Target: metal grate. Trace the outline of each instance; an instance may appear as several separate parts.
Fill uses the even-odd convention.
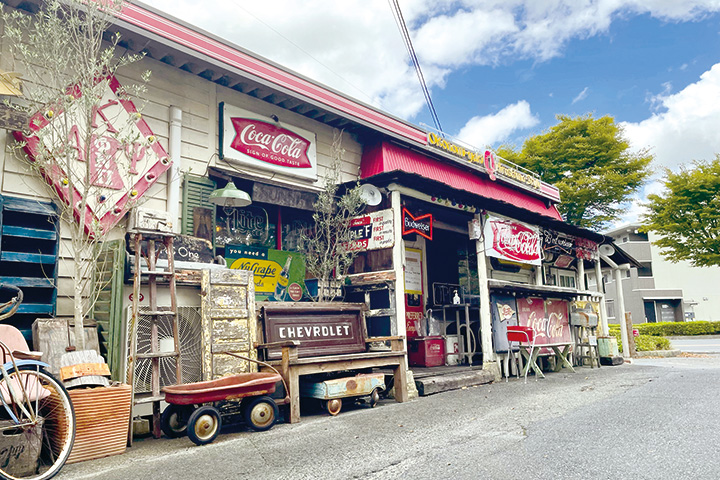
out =
[[[201,352],[201,337],[202,331],[200,307],[182,306],[178,308],[179,322],[179,344],[182,369],[182,383],[190,383],[200,381],[202,377]],[[152,317],[142,314],[150,309],[146,306],[140,307],[137,329],[137,354],[151,353],[151,325]],[[152,359],[138,359],[135,364],[134,381],[135,393],[148,393],[152,391]],[[172,326],[173,319],[171,315],[157,317],[159,345],[161,351],[166,348],[171,351],[173,347]],[[160,366],[160,387],[176,384],[176,358],[170,357],[159,358]],[[132,314],[132,307],[127,308],[127,346],[131,343],[129,339]],[[158,307],[162,310],[170,307]]]

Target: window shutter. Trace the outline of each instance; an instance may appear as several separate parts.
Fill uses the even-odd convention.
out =
[[[92,316],[97,322],[100,347],[101,353],[105,358],[111,371],[111,379],[117,380],[125,379],[125,373],[120,371],[123,365],[122,352],[122,345],[125,334],[123,330],[122,301],[125,260],[125,239],[107,241],[95,247],[100,249],[96,256],[96,266],[94,273],[93,292],[98,296],[93,307]]]
[[[215,212],[215,205],[209,202],[209,196],[216,187],[215,182],[207,178],[190,174],[185,174],[184,178],[183,189],[182,222],[182,233],[186,235],[192,235],[194,230],[193,217],[193,208],[198,207],[210,208]],[[213,244],[214,246],[215,228],[215,216],[213,213]]]

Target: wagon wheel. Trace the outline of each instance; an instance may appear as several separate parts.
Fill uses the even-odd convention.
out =
[[[370,395],[369,401],[369,405],[372,409],[373,408],[379,403],[381,389],[379,388],[374,388]]]
[[[188,437],[197,445],[202,445],[210,443],[219,435],[222,424],[220,412],[214,407],[210,406],[203,406],[194,411],[188,420],[187,429]]]
[[[267,396],[260,396],[254,398],[248,399],[245,403],[243,414],[246,424],[255,431],[264,431],[268,430],[276,423],[279,413],[278,408],[274,400]]]
[[[342,406],[342,399],[330,399],[324,402],[323,407],[330,415],[335,416],[339,414],[341,410]]]
[[[188,420],[193,410],[192,406],[169,404],[167,408],[163,411],[161,418],[161,430],[170,438],[177,438],[186,435]]]

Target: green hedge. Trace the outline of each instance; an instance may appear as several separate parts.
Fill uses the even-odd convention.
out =
[[[644,335],[642,334],[635,338],[636,351],[641,351],[670,350],[671,348],[670,340],[664,337],[658,336]],[[617,339],[618,347],[621,352],[623,351],[620,329],[611,327],[617,327],[617,325],[610,325],[610,329],[609,334],[613,336]]]
[[[657,336],[682,336],[720,334],[720,322],[698,321],[693,321],[689,322],[670,322],[650,323],[634,324],[633,328],[638,329],[640,335]],[[619,330],[620,326],[617,324],[609,324],[610,330]]]

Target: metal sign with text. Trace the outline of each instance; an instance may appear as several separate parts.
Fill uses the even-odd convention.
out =
[[[351,234],[352,238],[349,245],[348,251],[365,251],[392,248],[394,244],[394,234],[393,213],[392,209],[387,209],[352,218],[350,221]]]

